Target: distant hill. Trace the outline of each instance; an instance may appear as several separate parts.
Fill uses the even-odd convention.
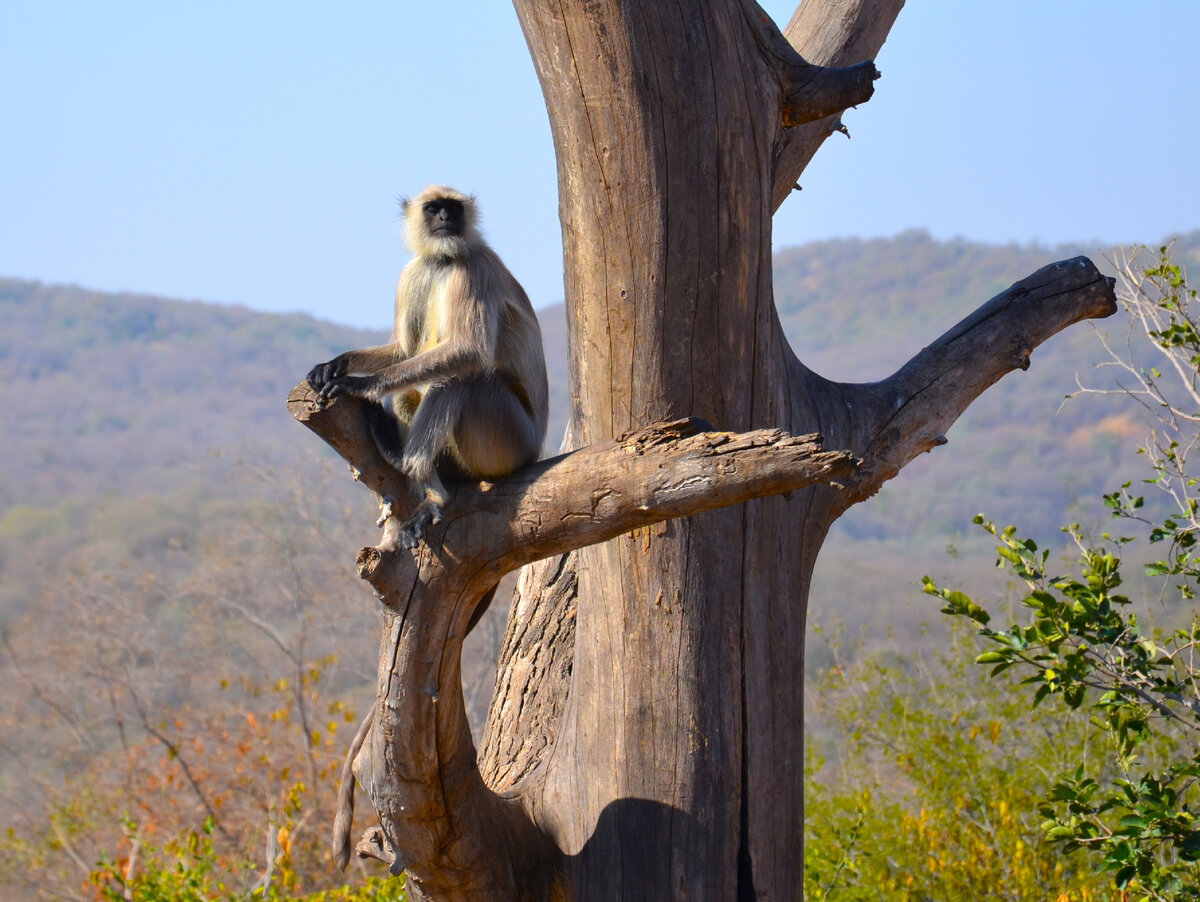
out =
[[[0,475],[0,526],[10,508],[37,510],[102,496],[189,496],[211,501],[229,485],[225,477],[234,461],[248,459],[262,467],[297,467],[325,451],[285,412],[284,397],[311,365],[347,348],[381,342],[385,335],[326,323],[305,315],[264,314],[238,307],[89,291],[82,288],[0,278],[0,374],[7,389]],[[1045,532],[1053,532],[1077,499],[1091,499],[1128,471],[1128,436],[1138,428],[1125,407],[1088,399],[1059,405],[1099,355],[1092,329],[1081,324],[1035,352],[1029,372],[1012,374],[987,393],[949,434],[950,444],[908,468],[875,499],[844,517],[827,555],[837,561],[871,547],[880,561],[894,555],[915,581],[929,549],[940,560],[977,510]],[[1083,252],[1099,261],[1103,251],[1092,248],[989,245],[963,241],[937,241],[915,230],[890,239],[826,241],[782,250],[776,254],[776,293],[781,319],[800,358],[825,376],[860,381],[881,378],[979,304],[1044,263]],[[551,373],[554,415],[547,443],[552,452],[561,439],[566,413],[564,313],[561,305],[539,311]],[[1177,242],[1181,261],[1200,261],[1200,231]],[[1123,327],[1110,321],[1101,327],[1117,333]]]
[[[331,356],[336,349],[379,337],[300,316],[266,316],[244,308],[167,300],[137,295],[98,293],[79,288],[0,279],[0,373],[10,390],[3,446],[5,463],[0,480],[0,508],[15,504],[43,504],[65,495],[168,491],[194,480],[208,481],[222,466],[213,455],[235,454],[248,443],[274,460],[300,434],[293,431],[281,399],[312,362]]]
[[[0,513],[12,504],[46,504],[65,495],[173,491],[186,482],[207,482],[228,465],[221,458],[251,452],[265,463],[289,460],[289,448],[309,440],[285,410],[285,394],[313,365],[347,349],[385,342],[387,334],[349,328],[299,314],[283,315],[257,313],[245,308],[124,294],[106,294],[75,287],[0,278],[0,375],[10,390],[2,445],[5,462],[0,478]],[[564,345],[561,307],[542,317],[555,345]],[[565,373],[565,349],[555,359]]]

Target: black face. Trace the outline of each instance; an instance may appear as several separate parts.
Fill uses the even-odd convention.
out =
[[[436,198],[425,203],[422,208],[426,229],[432,235],[462,236],[464,230],[465,220],[465,212],[464,205],[459,201],[448,198]]]

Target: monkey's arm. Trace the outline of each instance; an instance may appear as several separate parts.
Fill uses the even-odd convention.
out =
[[[433,345],[406,359],[396,360],[393,355],[386,366],[366,376],[345,375],[349,369],[328,379],[319,391],[323,400],[343,394],[379,401],[390,394],[433,382],[485,372],[493,367],[500,322],[499,306],[505,301],[493,289],[475,284],[464,267],[448,275],[430,314],[433,324],[427,331],[434,336],[444,336]]]
[[[318,388],[318,396],[323,402],[343,394],[378,402],[388,395],[435,381],[472,375],[486,370],[491,362],[481,358],[473,344],[450,338],[425,351],[387,367],[372,376],[341,375],[332,377],[319,386],[314,383],[310,372],[309,382]]]
[[[398,346],[394,343],[346,352],[325,363],[319,364],[311,369],[306,378],[313,388],[320,391],[334,380],[349,373],[375,374],[395,363],[400,354]]]

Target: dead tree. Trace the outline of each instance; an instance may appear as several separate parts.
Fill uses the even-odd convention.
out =
[[[426,545],[414,554],[397,547],[391,519],[378,546],[359,552],[358,571],[378,590],[384,610],[375,723],[354,766],[381,823],[359,846],[407,873],[413,899],[795,899],[802,885],[803,656],[808,589],[815,558],[832,522],[918,455],[942,443],[948,427],[982,391],[1010,370],[1027,368],[1033,348],[1071,323],[1115,311],[1112,285],[1083,257],[1045,267],[988,302],[880,383],[829,382],[803,367],[782,336],[772,298],[771,217],[843,109],[868,99],[876,73],[871,63],[901,6],[900,0],[812,0],[781,33],[752,0],[692,0],[671,4],[611,0],[515,1],[548,106],[558,161],[570,351],[570,424],[563,454],[498,483],[460,489]],[[522,573],[499,663],[496,691],[478,759],[461,700],[460,653],[464,631],[479,600],[503,573],[532,562]],[[400,479],[375,453],[353,399],[318,408],[304,382],[288,397],[292,412],[342,454],[375,493],[406,497]]]

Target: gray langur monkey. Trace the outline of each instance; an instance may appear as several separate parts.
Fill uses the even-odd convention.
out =
[[[525,291],[477,231],[475,199],[450,188],[431,185],[403,205],[406,243],[414,255],[397,282],[392,343],[345,353],[312,369],[306,378],[323,402],[343,394],[367,399],[370,431],[385,460],[407,476],[418,503],[401,530],[400,543],[413,549],[423,540],[426,529],[439,522],[449,495],[439,476],[494,479],[509,474],[539,457],[548,421],[548,387],[540,329]],[[353,762],[366,741],[374,720],[372,709],[362,721],[343,764],[332,843],[333,859],[340,869],[348,864],[354,800]],[[481,599],[467,628],[469,632],[489,605],[494,588]]]
[[[322,402],[346,394],[382,404],[392,415],[384,417],[377,405],[369,405],[371,432],[385,460],[408,477],[418,505],[402,528],[400,540],[405,547],[416,548],[429,527],[439,522],[449,495],[440,477],[493,479],[507,475],[539,458],[548,421],[548,388],[541,333],[527,293],[477,231],[477,208],[473,197],[444,186],[431,185],[403,204],[406,244],[414,255],[397,281],[392,343],[348,352],[313,368],[306,377]]]

